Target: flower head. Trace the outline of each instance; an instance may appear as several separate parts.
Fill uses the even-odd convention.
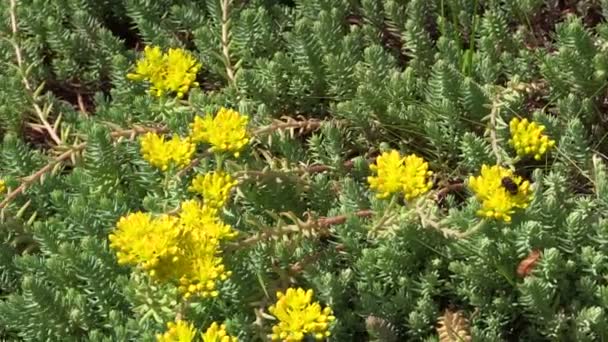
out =
[[[197,330],[192,323],[188,323],[182,320],[178,320],[175,322],[167,322],[167,331],[163,334],[157,334],[157,342],[189,342],[193,341],[197,334]]]
[[[293,341],[302,341],[306,335],[310,335],[316,339],[320,340],[330,335],[328,329],[330,324],[335,318],[330,307],[321,308],[321,305],[317,302],[312,302],[313,290],[309,290],[289,288],[285,293],[277,292],[277,303],[269,308],[269,312],[279,320],[279,323],[273,326],[271,336],[272,340]]]
[[[376,164],[370,166],[370,169],[378,175],[376,177],[370,176],[368,180],[371,189],[378,191],[377,198],[387,198],[392,194],[402,191],[403,182],[403,159],[398,151],[392,150],[389,152],[383,152],[376,160]]]
[[[167,93],[176,93],[177,97],[181,98],[191,87],[199,85],[195,82],[196,76],[202,65],[187,51],[182,49],[170,49],[165,55],[158,46],[145,46],[143,57],[137,62],[134,73],[127,74],[127,78],[137,81],[148,81],[151,85],[150,92],[154,95],[159,97]]]
[[[236,232],[232,228],[221,221],[217,213],[217,209],[208,207],[195,200],[183,202],[179,217],[164,215],[154,218],[151,214],[138,212],[122,217],[117,224],[117,228],[109,237],[111,247],[116,250],[119,263],[140,266],[155,280],[176,283],[180,292],[187,298],[194,295],[205,297],[213,297],[218,296],[217,283],[228,278],[232,273],[226,270],[221,256],[220,241],[236,236]]]
[[[185,298],[195,295],[205,298],[210,297],[216,297],[220,294],[217,290],[217,282],[225,280],[231,275],[231,272],[226,270],[222,259],[219,255],[218,243],[209,239],[203,240],[197,240],[193,239],[184,245],[186,258],[176,266],[177,272],[181,275],[178,288]]]
[[[555,141],[550,139],[548,136],[543,134],[545,127],[535,122],[530,122],[526,119],[521,120],[517,118],[513,118],[510,123],[510,130],[512,138],[508,141],[514,148],[519,156],[533,155],[536,160],[540,160],[541,156],[549,149],[555,145]]]
[[[140,142],[142,155],[150,164],[164,171],[168,169],[171,164],[179,168],[183,168],[189,164],[195,151],[195,145],[191,143],[189,138],[181,138],[177,136],[173,136],[171,140],[165,141],[164,135],[159,135],[155,133],[149,132],[142,137]]]
[[[236,111],[222,107],[214,118],[210,113],[203,118],[196,116],[191,126],[192,131],[191,135],[193,142],[205,142],[211,144],[213,151],[219,151],[232,152],[237,158],[240,152],[249,142],[249,136],[246,129],[248,122],[248,116],[242,115]]]
[[[6,182],[4,180],[0,180],[0,193],[2,193],[6,191]]]
[[[169,91],[177,93],[177,97],[180,98],[188,91],[191,86],[198,86],[198,82],[195,82],[197,72],[198,72],[201,66],[188,51],[181,49],[177,49],[171,48],[166,55],[166,74],[164,82],[165,88]]]
[[[193,181],[190,190],[198,193],[203,196],[203,200],[206,205],[217,208],[222,208],[228,199],[231,190],[238,182],[229,175],[220,171],[218,171],[205,174],[206,175],[197,175]]]
[[[182,203],[179,215],[179,221],[184,237],[180,242],[180,249],[184,255],[174,265],[175,273],[179,275],[179,291],[187,298],[194,295],[204,297],[216,297],[219,293],[216,288],[217,282],[225,280],[232,274],[226,270],[221,257],[220,241],[234,237],[236,233],[231,226],[227,225],[220,220],[216,208],[209,207],[195,200],[189,200]]]
[[[222,222],[218,216],[218,212],[217,208],[211,207],[194,200],[188,200],[181,203],[180,222],[189,233],[193,235],[198,239],[208,238],[217,240],[228,239],[237,235],[237,232],[233,230],[231,226]]]
[[[158,278],[166,278],[170,272],[171,268],[168,264],[171,264],[179,254],[178,243],[180,239],[180,231],[177,225],[177,219],[168,215],[164,215],[154,219],[149,213],[136,212],[120,218],[116,226],[116,230],[109,236],[110,246],[117,251],[118,263],[123,264],[139,265],[152,276]]]
[[[509,222],[511,221],[511,215],[515,212],[515,208],[526,208],[531,200],[530,183],[515,174],[510,170],[497,165],[492,166],[482,165],[481,175],[477,177],[471,176],[469,180],[469,186],[476,195],[477,200],[481,202],[481,208],[477,214],[483,217],[493,218]]]
[[[136,63],[135,72],[127,74],[127,78],[138,81],[148,80],[153,84],[161,84],[165,73],[165,63],[163,53],[159,46],[146,46],[144,49],[144,56]]]
[[[372,176],[368,177],[368,181],[370,188],[378,192],[377,197],[381,199],[386,198],[395,193],[403,192],[407,201],[415,198],[429,191],[432,186],[432,181],[428,178],[433,174],[428,169],[428,163],[421,158],[413,154],[403,158],[397,150],[392,150],[389,152],[384,152],[377,157],[376,164],[369,167],[378,176]]]
[[[404,171],[403,188],[406,200],[410,200],[419,196],[429,191],[432,187],[433,183],[430,177],[433,172],[428,170],[428,163],[421,158],[413,154],[406,157],[404,163],[405,167]]]
[[[227,334],[225,324],[220,325],[214,321],[210,326],[206,331],[206,332],[202,334],[202,338],[203,342],[238,342],[238,339]]]

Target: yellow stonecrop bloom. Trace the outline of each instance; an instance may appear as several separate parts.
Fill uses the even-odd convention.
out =
[[[166,73],[164,85],[167,90],[177,93],[177,97],[181,98],[191,87],[199,85],[196,81],[196,75],[200,69],[201,65],[193,57],[188,51],[181,49],[170,48],[166,56]]]
[[[433,173],[428,170],[428,163],[421,158],[413,154],[405,157],[404,165],[405,165],[403,184],[403,190],[406,200],[410,200],[428,192],[432,188],[433,184],[432,180],[430,178]]]
[[[165,65],[163,52],[161,50],[159,46],[145,46],[143,57],[136,63],[135,72],[127,74],[127,78],[137,81],[143,81],[148,80],[152,85],[161,84],[164,76]]]
[[[171,140],[165,141],[164,135],[159,135],[148,131],[140,140],[140,150],[144,159],[148,161],[153,166],[165,171],[172,165],[178,168],[182,168],[190,164],[193,155],[195,151],[195,145],[191,142],[189,138],[181,138],[177,136],[173,136]]]
[[[176,93],[178,98],[183,97],[191,87],[195,87],[199,85],[195,80],[201,65],[187,50],[171,48],[165,55],[158,46],[145,46],[143,57],[136,63],[135,72],[127,74],[127,78],[137,81],[148,81],[151,85],[150,92],[154,95],[160,97],[167,93]]]
[[[225,280],[231,275],[231,271],[226,271],[220,256],[219,244],[221,240],[233,238],[237,234],[230,226],[225,224],[219,219],[216,208],[209,207],[195,200],[189,200],[182,203],[180,214],[180,222],[185,235],[181,248],[187,256],[183,263],[179,262],[176,268],[181,276],[179,280],[179,289],[186,299],[196,294],[202,297],[215,297],[219,294],[216,288],[216,282]]]
[[[167,331],[163,334],[157,334],[157,342],[189,342],[194,341],[197,334],[197,330],[192,323],[189,323],[182,320],[179,320],[175,322],[167,322]]]
[[[377,192],[377,198],[382,199],[386,198],[395,193],[403,192],[407,201],[415,198],[429,191],[432,186],[432,181],[430,178],[433,172],[428,170],[428,163],[414,154],[404,157],[403,158],[397,150],[390,150],[392,151],[382,153],[376,160],[376,164],[370,166],[371,171],[378,175],[368,177],[368,181],[371,189]]]
[[[187,231],[198,239],[208,238],[216,240],[230,239],[236,236],[237,232],[233,230],[231,226],[226,224],[220,220],[217,208],[211,207],[194,200],[188,200],[181,203],[180,219],[180,223],[184,225]]]
[[[376,178],[372,176],[368,177],[368,183],[370,184],[370,188],[378,192],[377,197],[381,199],[389,197],[390,195],[401,191],[403,186],[402,180],[403,178],[403,159],[398,151],[392,150],[389,152],[383,152],[376,160],[376,164],[370,165],[371,171],[377,174]]]
[[[0,193],[1,193],[5,192],[7,188],[6,186],[6,182],[4,180],[0,180]]]
[[[217,282],[225,280],[231,276],[231,272],[226,270],[221,257],[218,256],[219,252],[218,243],[210,239],[205,239],[199,240],[195,239],[191,239],[185,245],[186,255],[185,262],[180,263],[176,268],[178,273],[182,275],[179,279],[179,285],[178,289],[186,299],[196,295],[204,298],[213,297],[217,297],[219,293],[216,288]]]
[[[310,289],[306,291],[301,288],[289,288],[285,293],[277,292],[277,303],[269,308],[269,312],[279,320],[279,323],[273,326],[271,337],[274,342],[279,340],[289,342],[302,341],[308,334],[317,340],[321,340],[329,336],[330,332],[328,331],[329,325],[335,318],[330,307],[321,308],[321,305],[317,302],[312,302],[313,291]]]
[[[512,138],[508,141],[514,148],[518,156],[525,156],[532,155],[536,160],[540,160],[542,155],[555,145],[555,141],[550,139],[548,136],[543,134],[545,127],[535,122],[530,122],[526,119],[521,120],[517,118],[513,118],[509,125]]]
[[[509,169],[497,165],[491,166],[483,165],[480,176],[475,177],[471,176],[469,180],[469,186],[475,194],[476,198],[481,204],[481,208],[477,214],[483,217],[506,221],[511,222],[511,215],[515,212],[515,208],[526,208],[529,204],[532,198],[529,182],[516,175]],[[504,178],[509,178],[517,187],[516,194],[509,191],[503,184]]]
[[[248,144],[250,139],[247,130],[248,116],[241,114],[234,110],[222,107],[214,117],[208,113],[204,118],[196,116],[191,126],[191,137],[194,142],[204,142],[212,145],[212,151],[225,152],[229,152],[233,153],[235,157],[239,156],[241,150]]]
[[[135,212],[121,218],[116,225],[116,229],[113,233],[109,235],[110,246],[117,251],[117,256],[119,264],[139,265],[153,277],[163,279],[167,278],[171,268],[168,264],[173,263],[180,253],[178,245],[180,237],[180,232],[177,226],[177,218],[166,215],[154,218],[149,213]]]
[[[210,326],[206,331],[206,332],[202,334],[202,338],[203,342],[238,342],[238,339],[227,334],[225,324],[220,325],[216,322],[213,322]]]
[[[203,196],[204,203],[210,207],[219,208],[223,207],[229,197],[231,189],[239,183],[229,175],[220,171],[215,172],[211,172],[204,175],[197,175],[194,179],[190,188],[190,191],[196,192]]]
[[[209,207],[196,200],[182,202],[180,213],[176,216],[164,215],[154,218],[151,214],[138,212],[125,216],[120,219],[114,232],[109,236],[110,246],[116,250],[119,263],[139,266],[146,271],[154,280],[174,282],[184,297],[188,298],[192,296],[213,297],[218,296],[217,282],[225,280],[232,274],[226,270],[221,256],[220,241],[236,236],[236,232],[228,225],[222,222],[218,215],[218,209]]]

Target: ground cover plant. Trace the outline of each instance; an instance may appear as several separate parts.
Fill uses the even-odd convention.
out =
[[[608,339],[608,23],[608,1],[530,0],[196,0],[7,0],[0,3],[0,125],[2,137],[0,173],[0,339],[10,341],[518,341],[600,341]]]

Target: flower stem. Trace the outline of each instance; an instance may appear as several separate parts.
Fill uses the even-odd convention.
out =
[[[216,152],[214,155],[216,163],[216,171],[218,171],[218,172],[223,170],[223,163],[225,158],[224,157],[223,153],[219,152]]]
[[[476,225],[469,229],[461,235],[461,238],[466,238],[471,236],[478,232],[485,227],[486,221],[486,220],[481,219]]]
[[[392,211],[395,207],[398,201],[397,195],[393,195],[390,202],[386,208],[385,209],[383,215],[380,219],[377,224],[374,225],[371,229],[368,234],[372,234],[372,235],[378,231],[393,215],[391,213]]]

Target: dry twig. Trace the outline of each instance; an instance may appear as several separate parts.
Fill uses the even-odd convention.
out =
[[[322,121],[317,119],[307,119],[303,117],[299,117],[300,120],[296,120],[288,116],[284,116],[280,119],[284,120],[276,120],[271,124],[257,129],[252,132],[254,136],[271,133],[278,130],[289,129],[298,129],[301,133],[306,132],[313,131],[321,127]]]
[[[230,251],[251,246],[261,241],[271,239],[276,239],[288,234],[298,232],[305,230],[321,232],[325,235],[328,234],[327,230],[330,226],[345,223],[348,217],[347,215],[339,215],[332,217],[323,217],[316,220],[309,220],[305,222],[299,222],[295,224],[278,227],[278,229],[266,229],[263,231],[238,242],[232,244],[225,250]],[[371,217],[374,213],[372,210],[361,210],[352,214],[352,215],[363,218]]]
[[[23,178],[21,184],[7,194],[0,204],[0,209],[3,209],[19,195],[25,191],[29,186],[40,180],[42,176],[51,171],[56,165],[69,159],[73,159],[77,153],[85,149],[87,144],[86,142],[82,142],[82,143],[72,146],[69,149],[53,159],[44,166],[29,176]],[[163,127],[159,128],[153,128],[139,127],[139,126],[132,129],[123,130],[119,130],[111,132],[112,138],[128,137],[132,139],[138,134],[149,132],[157,132],[167,130]]]
[[[12,40],[9,40],[13,46],[18,67],[21,73],[22,81],[31,101],[35,112],[42,125],[56,145],[60,145],[63,143],[59,136],[57,135],[56,130],[47,120],[48,115],[51,109],[51,105],[44,106],[44,109],[38,102],[38,97],[37,92],[27,78],[27,69],[24,64],[23,56],[20,48],[17,42],[18,32],[18,27],[16,15],[16,0],[10,0],[10,4],[9,11],[12,35]]]
[[[231,83],[234,84],[235,82],[235,69],[233,65],[232,65],[229,48],[230,40],[230,27],[231,23],[230,18],[230,12],[232,4],[232,0],[221,0],[220,2],[222,13],[221,34],[221,38],[222,52],[227,75]]]
[[[442,342],[468,342],[473,341],[470,332],[470,326],[469,322],[461,311],[454,311],[446,310],[443,315],[439,319],[439,325],[437,328],[437,332],[439,336],[439,340]]]
[[[496,162],[500,165],[502,162],[502,157],[500,151],[498,140],[496,132],[497,124],[497,116],[500,108],[500,104],[494,103],[492,106],[490,114],[490,127],[489,131],[492,149],[494,154],[496,158]]]
[[[39,180],[43,175],[52,170],[54,166],[63,161],[71,158],[73,154],[78,152],[84,149],[87,143],[81,143],[74,146],[54,159],[43,167],[31,175],[24,178],[21,184],[16,188],[7,194],[2,202],[0,202],[0,209],[4,208],[14,199],[20,194],[29,186]]]

